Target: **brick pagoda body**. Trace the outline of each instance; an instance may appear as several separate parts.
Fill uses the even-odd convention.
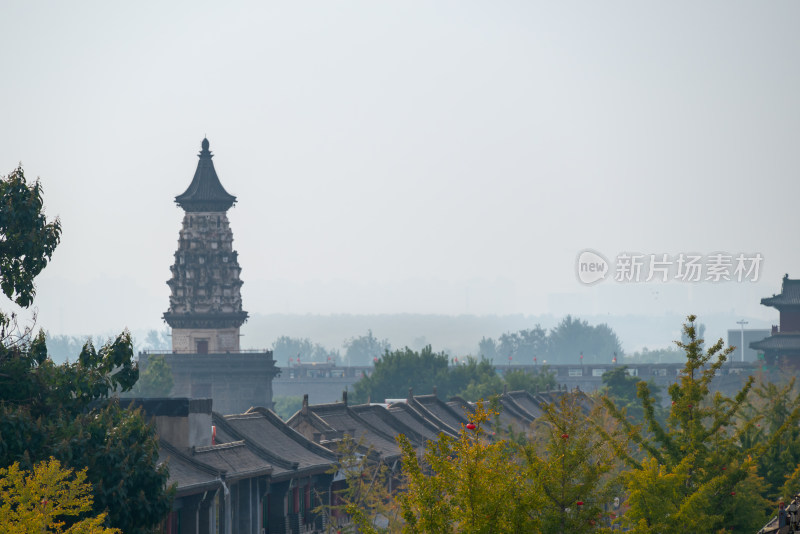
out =
[[[174,199],[185,212],[168,284],[171,290],[169,310],[162,316],[172,330],[172,351],[164,355],[172,370],[174,384],[171,396],[213,398],[215,409],[223,413],[240,413],[253,406],[272,408],[272,380],[278,372],[270,351],[243,351],[240,347],[240,328],[249,315],[242,308],[240,268],[227,213],[237,199],[226,191],[219,180],[213,163],[208,140],[203,139],[196,172],[187,190]],[[149,354],[142,354],[139,363],[145,367]]]

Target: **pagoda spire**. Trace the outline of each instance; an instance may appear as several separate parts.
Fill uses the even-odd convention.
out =
[[[228,193],[222,185],[218,177],[212,160],[213,155],[209,149],[210,145],[208,139],[204,138],[201,144],[201,150],[198,155],[199,161],[192,181],[185,192],[175,197],[175,202],[187,212],[227,211],[236,201],[236,197]]]

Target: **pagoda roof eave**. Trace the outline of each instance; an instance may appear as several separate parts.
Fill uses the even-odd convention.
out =
[[[185,192],[175,197],[175,202],[187,212],[217,211],[226,212],[236,201],[236,197],[228,193],[222,185],[218,177],[212,160],[213,156],[209,149],[209,143],[207,139],[203,139],[197,167],[192,181]]]

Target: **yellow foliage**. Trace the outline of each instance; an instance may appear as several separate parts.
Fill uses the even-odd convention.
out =
[[[92,517],[78,518],[92,511],[91,485],[86,482],[86,469],[76,472],[62,467],[59,461],[51,457],[49,461],[44,461],[35,465],[32,473],[20,468],[18,462],[5,469],[0,469],[0,516],[2,520],[0,527],[0,534],[29,534],[47,532],[61,534],[117,534],[119,529],[104,528],[105,513]],[[63,518],[76,518],[76,522],[64,530],[67,524]]]

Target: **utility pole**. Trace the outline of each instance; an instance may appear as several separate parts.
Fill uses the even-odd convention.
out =
[[[742,320],[736,322],[741,326],[741,348],[740,346],[741,354],[741,362],[744,362],[744,349],[745,351],[744,342],[744,325],[748,324],[748,321]]]

